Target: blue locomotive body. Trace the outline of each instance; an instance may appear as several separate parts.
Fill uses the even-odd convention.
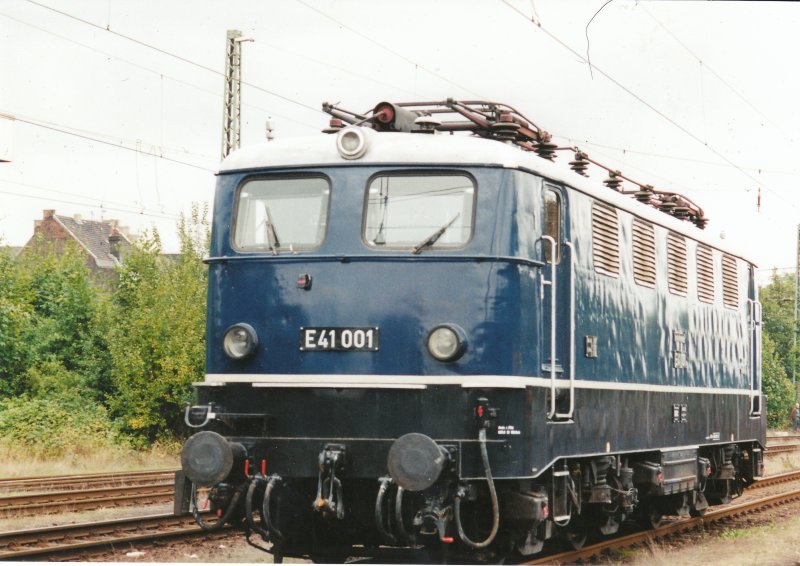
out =
[[[206,379],[198,385],[198,404],[186,410],[187,425],[204,429],[185,444],[177,508],[186,509],[199,486],[211,487],[211,501],[225,522],[244,515],[248,528],[273,543],[273,553],[329,559],[423,547],[434,553],[451,546],[450,556],[484,559],[537,553],[546,539],[558,535],[575,546],[589,533],[613,534],[623,520],[636,516],[655,524],[664,513],[703,513],[709,502],[727,501],[762,473],[765,418],[760,383],[760,314],[752,265],[683,221],[586,180],[509,144],[457,136],[383,132],[351,126],[332,136],[268,144],[234,153],[225,163],[217,185],[209,275]]]

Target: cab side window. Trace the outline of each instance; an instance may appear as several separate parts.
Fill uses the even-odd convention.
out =
[[[544,258],[547,263],[555,262],[556,263],[560,262],[561,212],[561,198],[558,192],[552,189],[545,188],[544,193],[543,228],[543,235],[551,237],[555,242],[555,257],[553,258],[552,249],[549,241],[544,241]]]

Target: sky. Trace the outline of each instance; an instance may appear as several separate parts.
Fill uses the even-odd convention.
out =
[[[0,163],[0,242],[23,246],[44,208],[89,219],[116,219],[136,232],[157,228],[167,252],[177,249],[176,220],[195,203],[211,205],[221,151],[226,31],[235,28],[251,41],[242,44],[242,145],[262,142],[270,119],[276,139],[313,134],[327,125],[328,116],[320,112],[322,101],[341,102],[342,107],[363,112],[383,100],[492,100],[510,104],[553,135],[558,145],[579,147],[595,159],[657,189],[684,193],[704,209],[712,231],[759,265],[762,282],[775,267],[787,272],[795,266],[800,205],[798,149],[800,81],[794,58],[800,50],[800,4],[792,2],[749,2],[582,0],[150,0],[1,0],[0,9],[0,114],[16,117],[12,123],[0,119],[0,157],[11,129],[11,163]],[[570,154],[559,159],[566,167]]]

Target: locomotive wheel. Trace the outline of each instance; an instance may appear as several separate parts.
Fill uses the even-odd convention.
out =
[[[586,531],[578,527],[574,527],[570,526],[560,531],[560,538],[570,550],[580,550],[585,544],[587,537]]]
[[[651,502],[644,505],[641,511],[640,520],[647,528],[658,529],[663,523],[663,514],[659,508],[652,502]]]
[[[691,517],[700,517],[705,515],[707,511],[707,508],[702,509],[698,510],[693,504],[690,508],[689,512]]]

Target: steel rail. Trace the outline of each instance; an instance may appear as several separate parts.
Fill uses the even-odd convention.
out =
[[[39,513],[58,513],[67,510],[85,510],[108,506],[141,504],[147,502],[161,502],[170,501],[174,494],[174,485],[171,481],[154,484],[80,490],[60,491],[0,497],[0,515],[8,515],[12,514],[21,516]]]
[[[779,494],[770,496],[755,500],[727,506],[707,512],[704,516],[686,519],[680,519],[656,529],[646,530],[603,541],[577,550],[548,555],[524,563],[527,564],[570,564],[580,560],[590,559],[610,550],[616,550],[688,530],[694,529],[729,517],[736,516],[800,500],[800,488]],[[800,475],[798,472],[792,472],[796,476]],[[791,474],[780,474],[785,477]]]
[[[796,443],[789,443],[785,444],[779,444],[775,445],[767,446],[764,453],[768,455],[773,454],[781,454],[785,453],[794,452],[800,450],[800,444]]]
[[[167,538],[195,536],[206,534],[194,521],[192,516],[177,516],[170,514],[162,514],[107,521],[21,530],[0,533],[0,560],[12,560],[30,557],[42,558],[71,552],[73,553],[95,548],[114,548],[121,544],[140,543]]]
[[[748,491],[756,489],[793,481],[800,480],[800,469],[779,474],[775,474],[763,477],[750,486],[749,486]]]
[[[158,480],[166,480],[172,478],[176,470],[172,469],[150,470],[128,472],[98,473],[55,476],[35,476],[11,478],[0,478],[0,491],[18,491],[38,489],[50,489],[56,487],[64,489],[84,489],[89,486],[110,485],[128,485],[136,483],[151,483]]]

